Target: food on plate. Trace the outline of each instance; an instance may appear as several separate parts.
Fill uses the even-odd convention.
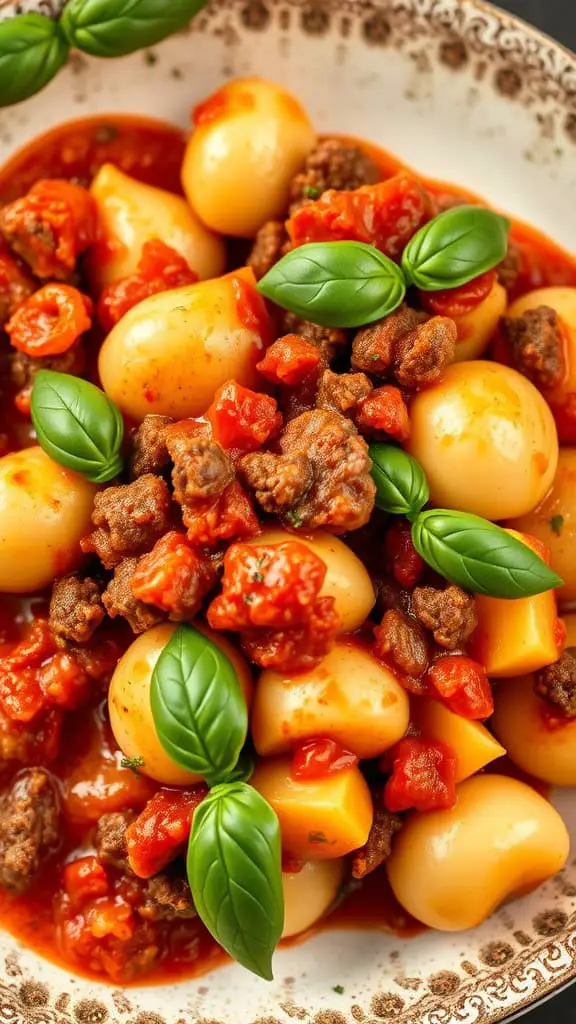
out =
[[[228,83],[196,107],[189,140],[171,126],[112,116],[98,145],[93,121],[56,129],[0,171],[0,319],[4,332],[0,466],[0,923],[63,965],[122,986],[144,979],[162,983],[211,970],[228,956],[268,981],[277,943],[320,926],[336,906],[356,919],[358,892],[374,923],[389,928],[390,888],[412,928],[467,929],[560,870],[568,858],[568,834],[545,785],[576,785],[576,630],[572,511],[571,340],[576,328],[576,263],[549,243],[461,192],[428,180],[362,140],[318,135],[297,99],[273,83],[254,78]]]

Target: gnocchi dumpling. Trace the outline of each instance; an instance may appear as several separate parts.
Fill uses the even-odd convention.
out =
[[[305,932],[324,916],[337,897],[345,875],[345,859],[334,859],[322,861],[311,861],[304,864],[298,872],[283,872],[282,879],[284,902],[284,926],[281,938],[287,938]]]
[[[458,334],[454,362],[479,359],[484,355],[496,333],[501,317],[505,314],[507,305],[507,294],[503,286],[496,279],[489,293],[476,308],[465,314],[452,317],[457,327]]]

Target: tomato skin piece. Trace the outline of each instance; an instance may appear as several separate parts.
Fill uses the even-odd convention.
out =
[[[207,786],[199,785],[188,791],[161,790],[150,799],[139,816],[126,830],[126,841],[130,867],[139,878],[148,878],[157,874],[174,859],[180,849],[189,837],[194,811],[208,793]]]
[[[495,709],[492,692],[488,678],[484,669],[479,663],[464,655],[447,655],[437,660],[429,670],[426,677],[430,690],[430,694],[440,700],[453,712],[471,720],[483,720],[489,718]]]
[[[427,811],[452,808],[456,801],[456,784],[457,758],[453,750],[443,742],[412,737],[408,737],[400,741],[391,753],[392,773],[385,787],[384,794],[384,804],[391,813],[409,810]]]
[[[264,357],[255,367],[268,381],[274,384],[292,386],[300,384],[312,376],[318,375],[322,361],[322,354],[318,348],[301,336],[294,334],[290,334],[278,339],[268,348]]]
[[[13,347],[32,357],[56,356],[67,352],[92,325],[91,317],[93,309],[92,300],[72,286],[61,284],[48,284],[38,290],[18,308],[5,327]]]
[[[85,903],[90,900],[105,896],[109,893],[109,883],[104,867],[96,856],[90,855],[78,859],[66,864],[63,874],[64,889],[74,907],[80,907]]]
[[[497,280],[497,275],[494,270],[490,270],[460,287],[431,292],[420,290],[419,295],[423,308],[433,315],[456,318],[467,315],[479,306],[488,296]]]
[[[410,524],[406,521],[399,519],[392,524],[386,533],[385,540],[386,565],[396,581],[403,587],[410,590],[417,584],[424,570],[424,561],[416,550],[412,541]]]
[[[329,739],[319,739],[305,742],[298,746],[294,752],[291,771],[292,777],[301,781],[321,779],[356,766],[359,762],[358,756],[351,752],[346,750],[333,740]]]
[[[358,403],[354,418],[357,427],[362,433],[377,434],[384,433],[392,437],[399,442],[403,442],[407,440],[410,434],[410,426],[408,410],[402,394],[399,389],[391,385],[385,385],[374,390],[365,398]]]

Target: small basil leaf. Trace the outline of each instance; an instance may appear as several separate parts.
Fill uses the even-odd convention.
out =
[[[369,453],[373,463],[371,473],[376,486],[376,507],[392,514],[405,516],[410,519],[417,515],[429,499],[429,489],[424,473],[419,463],[410,455],[402,449],[393,445],[374,443],[369,446]]]
[[[92,55],[105,58],[121,56],[155,44],[172,34],[187,26],[191,19],[203,5],[206,0],[179,0],[171,3],[166,0],[69,0],[64,9],[61,19],[62,28],[71,45]]]
[[[281,866],[281,843],[279,822],[275,812],[256,790],[242,782],[217,786],[195,811],[187,859],[188,878],[197,912],[206,927],[225,950],[243,966],[266,980],[272,980],[271,958],[283,930],[284,914]]]
[[[297,315],[322,326],[347,328],[358,327],[382,318],[394,311],[403,301],[407,288],[400,268],[387,257],[372,246],[363,243],[348,241],[306,243],[288,253],[259,281],[258,289],[266,298]]]
[[[478,516],[452,510],[434,509],[420,513],[412,525],[412,538],[416,549],[424,560],[442,576],[471,592],[499,598],[516,599],[536,595],[562,585],[562,581],[535,552],[500,527]]]
[[[481,206],[465,205],[447,210],[432,220],[416,233],[404,251],[402,259],[402,268],[407,281],[421,289],[432,291],[458,287],[493,268],[503,260],[507,253],[509,222],[505,217]]]
[[[31,398],[31,415],[39,444],[54,461],[85,476],[94,483],[102,483],[111,480],[121,472],[123,464],[120,452],[124,430],[123,419],[118,409],[105,393],[91,383],[75,376],[42,369],[35,378]]]
[[[182,625],[177,628],[161,653],[153,672],[150,695],[153,717],[160,742],[167,753],[177,764],[214,782],[220,781],[236,767],[247,734],[248,724],[247,707],[237,675],[231,662],[219,647],[192,626]]]
[[[56,74],[66,61],[69,53],[69,46],[59,27],[58,23],[50,18],[34,13],[26,13],[0,22],[0,106],[7,106],[24,100],[41,90]]]

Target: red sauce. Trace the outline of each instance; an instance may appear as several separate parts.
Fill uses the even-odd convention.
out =
[[[30,892],[16,900],[0,889],[0,921],[3,927],[48,959],[71,967],[63,953],[52,907],[62,884],[62,871],[66,862],[91,853],[94,825],[104,812],[129,807],[139,811],[159,786],[122,768],[101,704],[66,715],[59,758],[50,767],[62,782],[64,821],[61,849]],[[186,141],[183,132],[169,124],[150,119],[112,114],[59,125],[20,150],[0,170],[0,206],[21,196],[41,177],[64,177],[87,185],[104,162],[111,162],[139,180],[181,194],[180,171]],[[156,925],[158,945],[166,951],[159,963],[137,981],[137,985],[163,983],[201,975],[227,961],[227,957],[196,920]],[[315,929],[368,928],[410,937],[424,929],[399,906],[390,890],[385,871],[380,869]],[[576,285],[576,261],[540,232],[516,221],[510,235],[526,252],[526,269],[518,293],[546,285]],[[0,454],[32,443],[29,420],[8,408],[12,404],[3,400],[0,404]],[[21,627],[43,599],[21,599],[0,598],[0,644],[16,638]],[[254,292],[240,279],[236,296],[242,321],[248,328],[262,323],[262,308],[255,304]],[[464,188],[418,177],[437,196],[455,196],[475,203],[479,199]],[[371,145],[360,143],[376,158],[387,177],[407,168],[393,156]],[[524,780],[546,796],[549,787],[525,776],[505,758],[488,768]],[[214,106],[200,105],[195,114],[196,123],[205,123],[222,114],[222,98]],[[76,963],[78,973],[96,976],[85,964]],[[361,633],[349,642],[365,642],[368,638]],[[289,941],[292,946],[314,932]]]

